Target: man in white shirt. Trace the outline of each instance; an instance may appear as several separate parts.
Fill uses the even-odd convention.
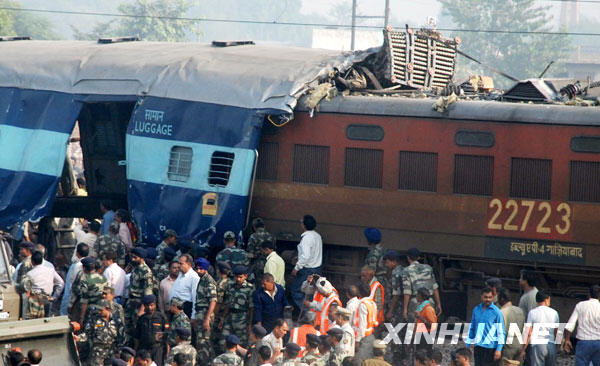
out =
[[[266,240],[261,243],[261,247],[262,251],[266,258],[266,261],[263,272],[271,274],[274,278],[274,281],[285,289],[285,263],[283,259],[279,256],[275,250],[275,244],[268,240]]]
[[[350,323],[352,326],[355,322],[355,318],[354,317],[357,309],[360,303],[360,301],[358,297],[359,293],[358,286],[354,285],[350,285],[346,290],[346,297],[349,299],[346,304],[346,309],[348,309],[351,313]]]
[[[74,220],[73,231],[75,235],[76,240],[77,244],[84,243],[88,245],[90,249],[89,255],[95,257],[96,253],[94,253],[94,245],[99,236],[100,228],[100,223],[95,220],[91,221],[87,224],[88,232],[86,233],[83,229],[82,223],[78,220]],[[76,250],[74,250],[72,257],[72,262],[76,262]]]
[[[158,306],[161,313],[166,316],[169,309],[170,297],[170,292],[180,272],[180,267],[178,261],[172,261],[169,265],[169,275],[162,280],[159,285],[159,291]]]
[[[200,278],[196,271],[192,268],[194,264],[191,255],[187,254],[182,254],[179,259],[180,269],[180,273],[172,287],[169,296],[169,301],[174,297],[178,297],[184,301],[184,310],[185,314],[191,317],[195,306],[197,289]]]
[[[35,298],[37,294],[43,294],[49,298],[49,301],[53,302],[59,298],[62,293],[64,286],[64,282],[55,270],[43,265],[43,256],[41,252],[37,251],[33,253],[31,260],[33,267],[23,278],[20,284],[18,284],[18,288],[24,292],[26,292],[28,297],[30,296]],[[51,303],[48,303],[43,304],[44,312],[44,316],[50,316]],[[40,317],[32,315],[29,310],[25,317],[27,319],[34,317]]]
[[[600,286],[596,285],[590,287],[590,300],[579,302],[576,306],[565,327],[565,342],[564,346],[566,351],[570,352],[572,348],[572,344],[570,338],[577,322],[577,332],[576,334],[577,342],[575,350],[575,366],[600,365]]]
[[[103,272],[104,277],[106,278],[110,286],[114,289],[115,299],[119,304],[123,305],[123,298],[125,287],[126,272],[119,266],[115,262],[116,258],[116,254],[113,250],[105,252],[103,260],[105,268]]]
[[[68,311],[69,303],[71,295],[71,291],[73,283],[82,269],[81,259],[87,257],[89,253],[89,246],[84,243],[79,243],[76,247],[76,259],[71,265],[68,270],[65,281],[64,294],[61,301],[60,308],[60,315],[68,315]]]
[[[525,326],[526,339],[521,352],[521,359],[525,358],[527,346],[530,345],[529,357],[531,366],[553,366],[557,365],[555,340],[559,324],[559,316],[556,310],[550,308],[550,295],[543,291],[539,291],[536,295],[537,307],[531,310],[528,314]],[[535,339],[532,335],[536,335]],[[535,327],[535,334],[533,331]]]
[[[283,346],[283,338],[289,330],[289,326],[286,320],[282,319],[278,319],[275,323],[273,331],[266,336],[262,339],[262,343],[270,347],[272,352],[272,355],[270,361],[272,363],[279,358],[282,352]]]
[[[46,252],[46,248],[45,246],[41,244],[37,244],[36,247],[36,251],[38,251],[42,253],[43,259],[42,265],[47,267],[53,270],[55,270],[55,268],[54,264],[50,262],[45,259]]]
[[[337,312],[337,317],[336,321],[338,326],[344,331],[344,333],[341,344],[342,347],[348,356],[355,356],[355,332],[349,321],[353,313],[348,309],[342,307],[338,307]]]
[[[302,308],[305,295],[301,289],[302,283],[307,279],[310,274],[321,274],[322,256],[322,237],[314,230],[317,224],[315,218],[309,215],[304,215],[302,222],[302,227],[304,231],[301,236],[301,240],[298,246],[298,260],[291,274],[296,277],[292,289],[292,297],[298,308]]]

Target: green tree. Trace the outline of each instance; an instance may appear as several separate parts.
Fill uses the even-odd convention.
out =
[[[124,15],[139,15],[139,17],[121,17],[105,22],[97,23],[89,33],[80,32],[77,28],[72,27],[75,39],[96,39],[102,37],[127,36],[139,36],[142,40],[153,41],[166,41],[170,42],[185,41],[193,37],[197,32],[194,22],[180,19],[172,19],[185,17],[189,10],[195,3],[191,0],[136,0],[132,2],[125,2],[118,6],[118,12]]]
[[[555,61],[558,65],[553,65],[546,77],[560,72],[562,67],[560,63],[566,56],[570,48],[571,39],[564,35],[509,33],[456,32],[455,36],[459,36],[462,40],[460,49],[478,59],[485,64],[506,72],[519,79],[537,77],[550,61]],[[534,0],[440,0],[442,7],[442,16],[449,16],[454,26],[460,29],[480,29],[522,31],[529,32],[552,31],[552,18],[549,14],[549,6],[537,6]],[[462,57],[459,63],[467,67],[471,73],[480,73],[491,74],[488,70]],[[495,77],[496,84],[502,87],[506,87],[514,83],[501,77]]]
[[[13,35],[28,36],[34,39],[61,39],[60,35],[54,30],[54,26],[47,18],[24,11],[12,10],[0,10],[0,35]],[[0,7],[21,8],[19,3],[12,1],[0,0]]]

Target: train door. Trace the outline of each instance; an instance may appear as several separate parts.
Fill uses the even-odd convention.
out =
[[[83,217],[88,218],[100,216],[99,205],[101,201],[108,201],[116,208],[127,208],[127,196],[125,136],[135,102],[99,102],[97,103],[84,103],[78,118],[78,122],[75,128],[79,130],[79,137],[73,134],[70,144],[80,144],[75,148],[70,148],[69,164],[66,164],[63,176],[72,174],[77,178],[84,178],[87,197],[80,194],[70,195],[63,191],[59,196],[52,212],[53,216],[64,217]]]

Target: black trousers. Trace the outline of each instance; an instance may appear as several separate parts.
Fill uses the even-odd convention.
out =
[[[495,349],[485,348],[486,347],[474,346],[474,356],[475,366],[501,366],[501,360],[494,361],[494,357]]]
[[[192,313],[192,307],[193,303],[188,301],[185,301],[183,305],[183,310],[186,315],[191,319]]]

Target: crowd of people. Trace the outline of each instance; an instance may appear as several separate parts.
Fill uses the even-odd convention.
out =
[[[223,235],[223,248],[214,257],[207,252],[193,253],[189,241],[179,239],[175,231],[166,229],[162,242],[155,247],[142,244],[126,210],[113,211],[107,202],[101,206],[104,219],[75,225],[76,247],[65,275],[59,275],[53,264],[45,259],[44,246],[24,240],[19,247],[19,262],[12,277],[24,300],[24,319],[67,314],[72,321],[80,355],[85,365],[267,365],[290,366],[295,365],[332,366],[441,365],[443,352],[418,334],[434,331],[442,312],[442,303],[432,267],[419,261],[421,254],[417,248],[408,249],[405,254],[383,248],[380,230],[369,227],[363,232],[370,249],[360,273],[360,281],[337,288],[322,273],[323,244],[314,218],[307,214],[301,221],[303,231],[297,249],[297,257],[287,262],[277,252],[276,240],[259,217],[252,221],[253,232],[244,246],[230,230]],[[542,345],[528,342],[504,344],[503,340],[510,324],[515,323],[522,329],[527,324],[558,322],[558,313],[550,308],[550,295],[535,288],[535,273],[524,270],[521,280],[524,293],[518,306],[512,306],[510,294],[498,278],[490,278],[482,292],[482,301],[473,311],[472,324],[465,347],[460,347],[450,354],[452,365],[467,366],[474,357],[475,365],[525,364],[536,365],[555,365],[556,348],[552,342]],[[579,365],[600,365],[600,289],[594,286],[589,302],[578,304],[567,326],[564,348],[571,349],[570,335],[578,322],[576,353]],[[402,322],[414,323],[414,342],[394,344],[383,341],[388,333],[385,323],[397,324]],[[496,343],[479,335],[497,331]],[[504,324],[504,329],[496,329],[493,324]]]

